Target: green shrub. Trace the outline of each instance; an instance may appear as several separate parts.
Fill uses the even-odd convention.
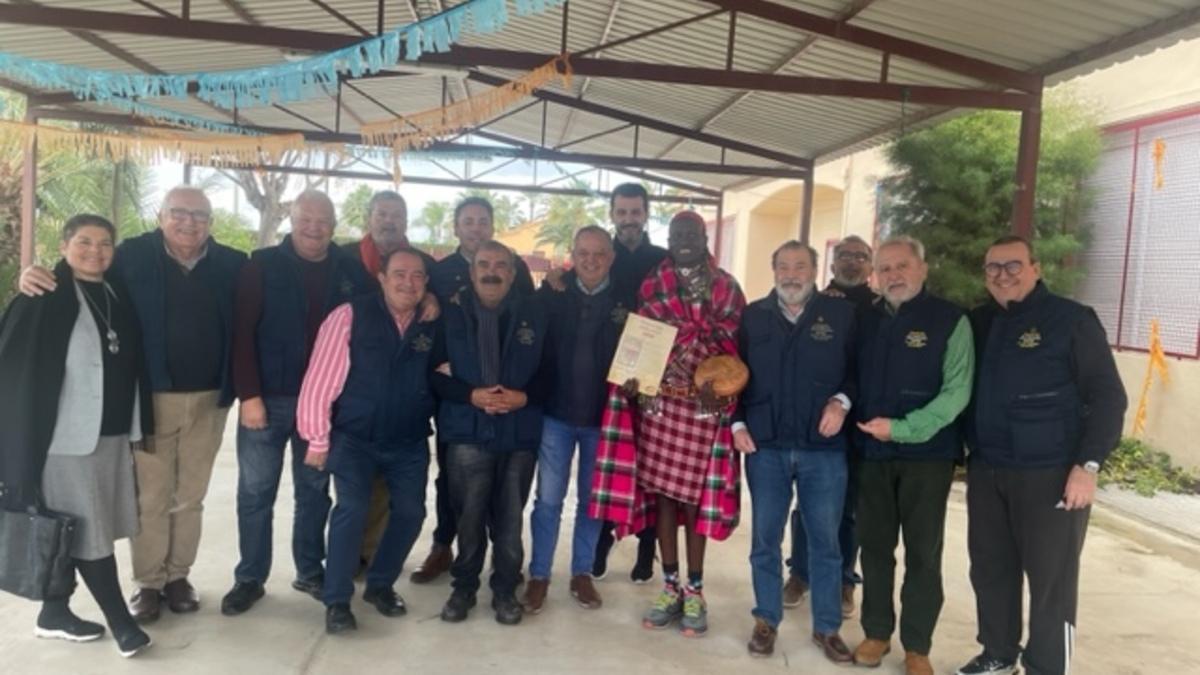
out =
[[[1200,494],[1200,477],[1193,471],[1173,465],[1169,455],[1133,438],[1123,438],[1106,462],[1100,476],[1101,486],[1112,484],[1131,489],[1144,496],[1152,496],[1159,491],[1180,494]]]

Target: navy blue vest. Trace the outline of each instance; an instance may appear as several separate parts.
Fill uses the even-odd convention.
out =
[[[574,353],[580,324],[582,293],[577,287],[577,275],[572,271],[564,275],[563,282],[568,286],[564,292],[555,291],[544,285],[537,297],[544,303],[549,321],[549,337],[544,348],[543,359],[546,365],[542,372],[549,380],[546,414],[564,422],[576,417],[586,416],[594,420],[587,426],[598,426],[607,397],[608,385],[606,378],[628,314],[636,309],[636,289],[610,277],[610,287],[596,296],[591,310],[598,315],[599,330],[593,340],[592,357],[599,375],[594,382],[577,382],[572,378]],[[597,403],[592,411],[571,411],[569,390],[576,387],[590,387],[594,390],[590,398]]]
[[[481,445],[492,451],[535,450],[540,442],[542,426],[542,406],[531,399],[526,406],[512,413],[489,415],[470,404],[444,400],[439,405],[437,420],[439,442]],[[532,297],[525,297],[511,289],[501,322],[501,350],[499,383],[508,388],[521,391],[528,390],[538,372],[546,333],[547,321],[541,303]],[[477,324],[474,314],[474,295],[468,290],[463,290],[443,306],[447,353],[453,376],[475,387],[483,386],[477,343]]]
[[[288,235],[281,244],[255,251],[251,257],[261,265],[264,286],[262,315],[255,330],[262,390],[265,395],[297,396],[308,361],[306,334],[307,303],[298,267],[299,261],[293,249]],[[342,252],[338,246],[331,244],[328,248],[330,266],[325,302],[321,313],[326,316],[335,307],[372,290],[373,286],[360,262]]]
[[[441,324],[437,322],[421,323],[414,321],[402,339],[380,292],[360,296],[351,302],[353,317],[350,342],[350,369],[342,392],[333,407],[333,429],[358,441],[389,446],[423,441],[431,434],[430,419],[436,408],[429,382],[430,360],[442,350]]]
[[[1084,411],[1071,363],[1072,335],[1077,322],[1085,319],[1088,308],[1071,300],[1052,294],[1040,283],[1023,302],[1011,304],[1007,311],[992,302],[972,312],[977,358],[973,407],[968,413],[968,440],[973,459],[981,459],[991,464],[1024,468],[1062,466],[1074,462],[1077,455]]]
[[[846,451],[846,436],[840,433],[826,439],[818,430],[822,413],[830,398],[842,389],[853,354],[855,307],[844,299],[814,293],[796,325],[782,317],[776,293],[772,291],[768,296],[749,305],[743,313],[739,333],[741,358],[749,365],[751,378],[741,398],[744,420],[758,446],[793,449]]]
[[[151,388],[155,391],[169,391],[172,385],[167,363],[165,289],[163,264],[164,240],[160,229],[124,241],[117,249],[112,267],[126,285],[142,327],[143,351]],[[234,296],[238,275],[247,258],[244,253],[223,245],[210,238],[207,245],[206,260],[205,281],[212,289],[223,324],[221,393],[218,405],[229,406],[234,399],[229,364],[231,352]]]
[[[964,314],[960,307],[922,291],[916,298],[902,304],[896,315],[891,315],[882,297],[869,311],[862,312],[858,353],[859,399],[855,408],[859,422],[879,417],[898,419],[927,404],[941,392],[943,381],[943,363],[949,339]],[[940,430],[929,440],[923,443],[882,442],[858,432],[859,445],[866,460],[912,459],[916,460],[957,459],[963,454],[959,422],[955,421]]]

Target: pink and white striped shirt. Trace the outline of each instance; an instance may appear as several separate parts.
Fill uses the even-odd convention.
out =
[[[309,364],[299,394],[296,425],[299,435],[309,443],[309,451],[323,453],[329,450],[333,404],[342,393],[350,368],[350,343],[353,320],[353,308],[348,302],[339,306],[330,313],[320,327]],[[404,316],[392,315],[402,337],[415,317],[415,311]]]

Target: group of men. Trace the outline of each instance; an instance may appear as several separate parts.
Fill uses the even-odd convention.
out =
[[[748,306],[737,283],[708,253],[704,219],[683,211],[670,222],[668,250],[651,245],[645,230],[650,197],[639,184],[624,184],[613,190],[609,209],[617,237],[595,225],[576,232],[568,273],[553,273],[535,290],[527,265],[493,237],[491,204],[468,197],[453,212],[458,250],[439,261],[410,246],[405,199],[393,191],[378,192],[370,202],[366,237],[342,248],[332,242],[337,215],[328,195],[306,190],[291,204],[291,231],[280,243],[244,256],[209,237],[213,209],[202,191],[184,186],[166,194],[157,229],[120,245],[114,270],[130,287],[143,332],[156,412],[156,432],[136,458],[142,529],[132,545],[135,619],[152,623],[165,607],[178,614],[197,610],[200,598],[187,577],[197,555],[203,501],[231,402],[239,399],[237,512],[240,559],[220,609],[240,615],[262,598],[271,566],[273,510],[287,445],[292,446],[294,588],[324,602],[328,633],[353,630],[353,577],[365,571],[364,601],[388,617],[408,609],[394,586],[425,520],[425,490],[436,419],[436,518],[432,551],[411,577],[422,584],[450,572],[453,589],[440,614],[446,622],[463,621],[475,605],[490,541],[492,606],[497,622],[510,625],[545,608],[564,503],[576,460],[576,508],[568,591],[584,609],[602,606],[594,579],[604,574],[614,534],[639,534],[633,581],[650,580],[657,541],[665,586],[643,618],[643,626],[697,636],[708,630],[702,571],[707,539],[725,539],[739,521],[741,459],[752,498],[751,574],[756,603],[749,653],[771,655],[784,608],[811,596],[814,642],[833,662],[877,667],[892,647],[895,550],[902,535],[906,554],[899,623],[907,673],[928,673],[932,634],[943,601],[941,564],[947,495],[967,444],[969,545],[983,651],[959,673],[1012,673],[1020,656],[1029,673],[1066,673],[1073,643],[1079,559],[1099,467],[1118,440],[1126,400],[1102,328],[1091,310],[1047,291],[1030,242],[1010,236],[989,247],[982,269],[991,300],[970,314],[928,293],[923,246],[907,236],[888,239],[876,251],[856,236],[836,244],[829,288],[817,291],[818,253],[802,242],[787,242],[773,253],[774,290]],[[667,373],[649,393],[636,380],[610,387],[605,378],[630,312],[671,324],[678,329]],[[722,396],[693,377],[700,362],[721,354],[738,354],[750,372],[741,396]],[[864,641],[851,651],[838,634],[844,617],[852,616],[860,545]],[[536,476],[528,578],[524,579],[523,512]],[[1021,649],[1023,580],[1031,585],[1029,639]],[[50,285],[41,268],[29,268],[20,281],[26,293]],[[782,541],[791,521],[790,577],[783,581]],[[685,529],[686,580],[680,578],[679,526]]]

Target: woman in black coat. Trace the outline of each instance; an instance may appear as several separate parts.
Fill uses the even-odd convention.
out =
[[[116,235],[115,226],[100,216],[85,214],[68,219],[62,233],[62,261],[55,267],[56,290],[40,297],[17,296],[0,318],[0,504],[9,511],[39,506],[76,518],[70,554],[79,573],[102,610],[122,656],[130,657],[150,645],[150,637],[135,624],[124,602],[113,552],[114,541],[134,535],[138,527],[136,485],[131,451],[152,427],[150,396],[142,373],[141,341],[137,320],[126,292],[105,275],[112,261]],[[105,627],[72,614],[68,597],[46,599],[37,620],[36,635],[79,642],[101,638]]]

